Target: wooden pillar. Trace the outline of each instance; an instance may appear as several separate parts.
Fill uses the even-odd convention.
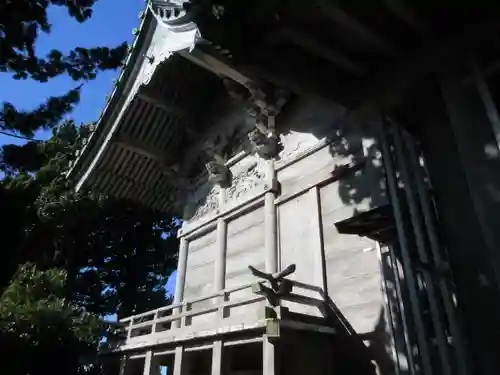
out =
[[[128,375],[128,368],[129,364],[128,363],[128,359],[126,355],[123,355],[120,361],[120,364],[119,375]]]
[[[217,292],[223,291],[225,287],[226,261],[227,251],[227,223],[224,219],[220,218],[217,223],[217,251],[214,268],[215,268],[214,283],[214,291]],[[212,354],[212,375],[222,375],[222,364],[223,340],[216,340],[213,345]],[[220,308],[216,315],[216,319],[217,323],[224,318],[224,309]],[[224,294],[216,299],[215,304],[221,304],[225,302]]]
[[[187,364],[184,348],[183,346],[179,346],[175,348],[175,353],[173,369],[173,375],[187,375],[187,370],[188,362]]]
[[[224,367],[223,362],[223,342],[220,340],[214,342],[212,352],[212,364],[211,375],[221,375],[224,373],[223,368]]]
[[[262,375],[279,375],[279,355],[277,345],[277,343],[270,341],[266,334],[263,338],[263,370]]]
[[[146,354],[144,365],[143,375],[160,375],[160,369],[158,363],[158,359],[153,356],[153,354],[152,350],[148,350]]]
[[[181,238],[179,251],[177,271],[176,274],[176,278],[175,293],[174,297],[173,304],[178,304],[182,302],[184,296],[185,282],[188,252],[188,242],[185,238]],[[172,328],[180,328],[180,321],[173,321],[172,324]],[[177,314],[181,312],[181,308],[177,308],[173,310],[173,315]]]

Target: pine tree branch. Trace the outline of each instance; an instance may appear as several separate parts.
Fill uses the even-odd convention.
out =
[[[3,103],[3,107],[0,110],[0,130],[17,132],[29,138],[33,136],[34,132],[40,129],[53,129],[64,117],[64,116],[71,112],[80,99],[80,92],[81,86],[69,91],[64,95],[56,97],[51,97],[43,104],[33,111],[26,111],[18,110],[10,103]]]

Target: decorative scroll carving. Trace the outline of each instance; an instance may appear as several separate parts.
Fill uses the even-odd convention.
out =
[[[214,160],[206,163],[206,168],[209,175],[209,180],[223,187],[227,187],[231,185],[231,174],[228,168],[220,161]]]
[[[204,196],[199,199],[195,202],[196,209],[193,215],[190,220],[193,221],[198,219],[206,215],[219,209],[219,188],[213,188],[210,192],[206,197]]]
[[[226,197],[227,201],[236,200],[242,197],[255,188],[265,183],[266,174],[261,165],[256,161],[248,165],[248,168],[234,177],[231,187],[227,190]]]

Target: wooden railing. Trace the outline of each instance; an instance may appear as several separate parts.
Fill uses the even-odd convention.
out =
[[[190,320],[195,317],[220,312],[220,318],[224,319],[224,311],[235,307],[247,305],[265,300],[264,296],[252,295],[232,301],[231,294],[245,290],[251,290],[255,282],[227,289],[194,299],[182,301],[182,303],[174,304],[121,319],[120,323],[125,325],[124,328],[127,339],[134,337],[155,333],[181,327],[185,327],[191,325]],[[199,308],[194,310],[191,306],[206,301],[213,301],[213,305]]]
[[[259,292],[261,286],[269,285],[268,281],[262,280],[227,289],[194,299],[183,301],[182,303],[174,304],[121,319],[117,324],[121,327],[121,341],[136,337],[148,335],[171,330],[172,329],[190,327],[192,318],[215,313],[214,324],[222,322],[229,314],[224,314],[232,308],[261,302],[266,300],[265,294]],[[303,305],[317,307],[322,314],[328,305],[322,288],[292,280],[287,280],[293,288],[290,293],[280,296],[280,300],[294,302]],[[231,299],[231,294],[245,290],[252,290],[253,293],[233,301]],[[193,305],[207,301],[212,301],[213,305],[193,309]]]

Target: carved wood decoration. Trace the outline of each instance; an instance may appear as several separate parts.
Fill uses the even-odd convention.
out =
[[[209,176],[209,180],[217,184],[222,187],[229,187],[231,183],[231,174],[228,168],[219,160],[214,160],[206,163],[206,168]]]
[[[279,152],[279,142],[275,124],[275,119],[289,98],[289,93],[282,89],[264,82],[252,82],[245,87],[232,80],[225,78],[223,82],[231,98],[241,103],[245,104],[248,115],[253,119],[254,125],[254,129],[248,133],[248,138],[254,152],[264,159],[270,159],[276,157]]]
[[[231,186],[227,189],[226,196],[226,202],[236,201],[242,198],[259,187],[265,187],[267,174],[263,163],[258,161],[254,161],[243,168],[239,173],[234,176]]]
[[[194,202],[195,211],[190,220],[194,221],[203,217],[211,213],[215,212],[219,209],[220,203],[219,195],[220,189],[217,187],[213,187],[210,191],[207,196],[201,196],[198,200]]]

